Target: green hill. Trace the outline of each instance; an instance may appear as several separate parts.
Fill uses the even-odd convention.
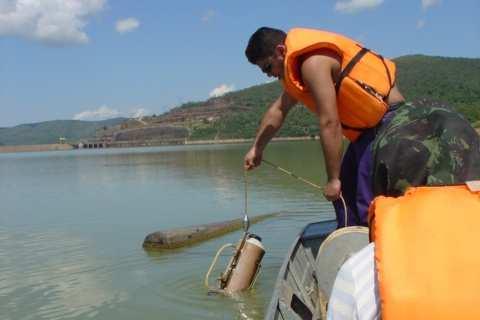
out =
[[[24,124],[9,128],[0,128],[0,145],[22,145],[45,144],[58,143],[60,137],[64,137],[69,141],[75,142],[80,139],[94,137],[98,129],[113,126],[124,122],[127,119],[121,118],[100,121],[61,120]]]
[[[480,121],[480,59],[438,57],[434,57],[421,55],[415,55],[411,56],[406,56],[395,59],[398,69],[398,81],[401,90],[409,101],[421,97],[426,97],[446,102],[455,107],[467,117],[472,122]]]
[[[397,82],[402,92],[409,101],[421,98],[427,98],[443,102],[456,108],[469,120],[473,123],[480,124],[480,59],[452,58],[417,55],[400,57],[396,59],[398,74]],[[278,81],[230,93],[221,97],[231,105],[247,107],[245,111],[228,113],[211,124],[204,124],[191,125],[191,139],[203,139],[252,138],[264,112],[268,106],[282,92]],[[305,136],[317,134],[317,120],[304,108],[300,106],[293,109],[278,136]],[[199,104],[189,103],[188,105],[180,107],[179,110],[186,108],[200,107],[208,103]]]
[[[257,86],[229,94],[230,98],[237,104],[249,107],[249,111],[231,114],[220,120],[217,126],[219,130],[218,138],[222,139],[235,138],[251,138],[255,136],[256,130],[263,114],[271,103],[279,96],[282,90],[280,85],[277,81],[275,82]],[[305,108],[301,106],[295,106],[289,115],[284,125],[277,136],[301,136],[316,135],[318,130],[318,126],[316,118]],[[195,138],[195,132],[192,137]]]

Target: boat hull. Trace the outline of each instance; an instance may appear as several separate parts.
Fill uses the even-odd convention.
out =
[[[336,230],[337,222],[334,220],[308,224],[297,237],[287,254],[279,272],[272,297],[265,319],[270,320],[283,319],[326,319],[326,307],[338,269],[349,256],[368,244],[368,229],[364,227],[349,227]]]

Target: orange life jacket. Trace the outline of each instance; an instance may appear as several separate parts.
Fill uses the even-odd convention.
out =
[[[395,82],[396,67],[394,63],[369,50],[362,47],[358,42],[341,35],[320,30],[296,28],[289,31],[285,40],[286,54],[284,65],[284,71],[285,75],[283,81],[284,90],[290,95],[308,107],[311,111],[316,113],[316,106],[312,96],[302,81],[300,66],[303,58],[320,50],[328,49],[336,53],[341,59],[342,70],[340,79],[336,82],[337,98],[337,106],[345,137],[353,141],[366,129],[376,126],[382,118],[388,108],[386,99]]]
[[[465,186],[448,186],[446,187],[421,187],[408,189],[404,196],[397,198],[377,197],[370,207],[371,236],[375,242],[375,257],[381,303],[382,319],[480,319],[480,255],[478,247],[480,240],[480,192],[472,192]]]

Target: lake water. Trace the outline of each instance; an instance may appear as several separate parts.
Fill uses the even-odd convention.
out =
[[[269,302],[278,270],[291,243],[306,223],[334,218],[332,208],[319,191],[265,165],[248,174],[248,211],[250,215],[280,212],[279,216],[251,226],[250,231],[261,236],[266,249],[261,272],[254,289],[235,298],[208,295],[202,281],[214,255],[224,243],[239,241],[242,231],[236,232],[192,246],[169,252],[146,252],[142,247],[143,238],[151,232],[242,217],[244,209],[244,181],[242,161],[249,144],[230,145],[185,146],[127,149],[84,150],[38,153],[0,154],[0,320],[53,319],[262,319]],[[323,160],[318,141],[272,143],[266,151],[265,158],[319,184],[324,183]],[[212,280],[222,271],[228,257],[221,258],[221,265]]]

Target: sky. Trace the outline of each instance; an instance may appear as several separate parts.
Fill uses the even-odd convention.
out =
[[[317,28],[344,34],[357,40],[388,57],[396,57],[411,54],[480,58],[480,0],[284,0],[201,1],[121,0],[0,0],[0,127],[12,127],[20,124],[54,120],[99,120],[116,117],[137,117],[162,113],[185,102],[200,101],[232,91],[267,82],[268,78],[246,60],[244,50],[250,36],[259,27],[268,26],[286,30],[295,27]]]

